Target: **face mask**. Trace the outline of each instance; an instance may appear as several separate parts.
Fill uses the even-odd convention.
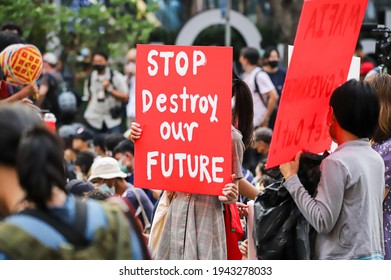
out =
[[[126,165],[122,165],[120,162],[120,170],[125,173],[128,173],[128,169]]]
[[[84,180],[84,174],[81,172],[75,171],[76,179],[80,180]]]
[[[269,61],[268,63],[270,67],[274,68],[278,66],[279,62],[280,61]]]
[[[128,168],[126,163],[124,163],[125,157],[124,155],[118,162],[119,166],[121,171],[125,173],[128,173]]]
[[[103,184],[98,187],[101,189],[101,190],[106,192],[112,195],[116,194],[115,193],[115,188],[114,186],[110,187],[107,184]]]
[[[126,69],[127,73],[134,75],[135,73],[136,64],[134,62],[130,62],[126,65]]]
[[[95,64],[94,63],[93,68],[99,72],[104,70],[106,67],[106,65],[102,64]]]

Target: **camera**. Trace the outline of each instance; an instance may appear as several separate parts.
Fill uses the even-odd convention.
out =
[[[391,74],[391,30],[387,27],[383,25],[375,24],[363,24],[361,30],[361,31],[368,32],[376,38],[376,47],[375,51],[379,61],[382,67],[382,72],[386,73]]]
[[[104,90],[99,90],[97,94],[97,98],[98,102],[104,102],[105,100],[105,94]]]
[[[122,114],[122,110],[121,106],[115,106],[110,109],[110,114],[113,119],[115,119],[120,118]]]
[[[104,78],[100,77],[96,80],[98,84],[97,97],[97,101],[100,102],[104,102],[105,100],[105,91],[103,85],[103,79]]]

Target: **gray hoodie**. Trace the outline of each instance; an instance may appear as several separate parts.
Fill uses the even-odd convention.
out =
[[[318,185],[316,197],[312,198],[304,188],[296,175],[288,179],[284,184],[292,196],[301,212],[317,232],[315,248],[315,259],[348,259],[383,258],[384,254],[382,212],[382,204],[384,193],[384,163],[381,157],[371,147],[367,138],[346,142],[338,147],[335,152],[323,160],[321,167],[322,174]]]

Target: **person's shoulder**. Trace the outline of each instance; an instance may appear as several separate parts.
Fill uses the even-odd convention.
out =
[[[112,69],[112,75],[113,75],[112,79],[115,84],[119,87],[120,85],[123,86],[127,87],[126,76],[124,75],[120,72],[118,70]]]
[[[132,198],[136,195],[134,195],[135,189],[133,185],[129,183],[126,185],[128,185],[123,195],[121,196],[123,197],[128,198]]]
[[[113,74],[113,78],[119,78],[121,79],[126,78],[124,74],[119,71],[115,69],[111,69],[110,67],[110,72],[111,70]]]
[[[40,220],[35,217],[21,213],[18,213],[7,217],[4,221],[4,224],[12,224],[18,226],[24,227],[27,224],[33,225],[36,223],[40,223]]]
[[[385,153],[391,153],[391,138],[389,139],[388,139],[380,143],[375,143],[373,147],[377,150],[381,150]]]
[[[135,188],[135,190],[140,196],[143,200],[151,201],[150,200],[148,196],[144,190],[140,188]]]
[[[278,67],[277,74],[278,74],[282,76],[285,76],[287,72],[286,71],[285,69],[279,68]]]
[[[255,73],[255,78],[258,80],[270,80],[270,75],[260,67],[257,67],[254,69]]]
[[[243,136],[242,135],[240,131],[233,126],[231,126],[231,135],[233,142],[240,141],[242,141]]]
[[[263,74],[267,74],[262,67],[258,66],[256,66],[251,73],[253,75],[257,76]]]
[[[105,203],[102,201],[97,200],[93,199],[85,199],[87,200],[82,201],[88,205],[86,206],[91,208],[91,210],[98,210],[103,211]],[[91,211],[94,212],[96,211]]]

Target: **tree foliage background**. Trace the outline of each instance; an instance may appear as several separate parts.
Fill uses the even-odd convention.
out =
[[[11,22],[18,24],[23,28],[23,36],[27,43],[35,44],[42,52],[48,51],[47,46],[57,46],[55,50],[48,50],[55,51],[58,55],[61,49],[65,54],[74,51],[78,48],[87,47],[93,50],[97,48],[108,51],[113,55],[119,55],[123,54],[137,43],[143,43],[147,42],[149,34],[155,26],[148,18],[148,14],[156,7],[151,6],[141,7],[138,5],[136,0],[114,0],[106,1],[107,5],[102,4],[101,1],[89,1],[90,5],[75,8],[68,5],[70,1],[63,0],[61,7],[48,1],[40,0],[2,0],[0,3],[0,24]],[[53,44],[48,44],[51,40]],[[54,43],[59,40],[59,44]]]

